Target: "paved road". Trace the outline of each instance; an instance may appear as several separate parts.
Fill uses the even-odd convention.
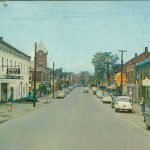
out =
[[[117,113],[111,108],[109,104],[102,104],[101,101],[94,96],[89,93],[83,93],[83,88],[77,88],[64,99],[59,99],[43,108],[39,110],[21,118],[17,118],[9,121],[5,123],[0,126],[0,150],[150,150],[150,132],[135,123],[136,119],[130,118],[135,114]]]

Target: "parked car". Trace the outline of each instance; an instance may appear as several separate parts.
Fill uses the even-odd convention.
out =
[[[117,96],[112,96],[111,107],[114,108],[114,105],[116,101]]]
[[[144,121],[147,129],[150,129],[150,112],[145,112],[144,115]]]
[[[113,98],[109,95],[104,95],[102,98],[102,102],[105,103],[111,103],[112,99]]]
[[[83,91],[85,93],[89,93],[89,91],[87,87],[85,87]]]
[[[34,92],[32,91],[31,90],[28,94],[28,96],[23,98],[23,100],[27,101],[28,102],[35,102],[33,101],[37,102],[38,97],[36,95],[34,99]]]
[[[114,106],[116,112],[121,111],[127,111],[132,112],[133,107],[132,104],[131,98],[127,96],[118,96],[116,99]]]
[[[62,90],[63,91],[58,91],[57,94],[57,98],[64,98],[66,95],[64,91]]]
[[[70,90],[67,88],[64,89],[65,93],[65,94],[69,94]]]
[[[103,92],[101,91],[97,91],[96,94],[97,98],[102,98],[103,94]]]

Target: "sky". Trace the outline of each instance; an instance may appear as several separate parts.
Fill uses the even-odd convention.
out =
[[[4,38],[4,40],[26,54],[33,57],[35,42],[39,43],[41,41],[43,42],[48,52],[48,66],[51,67],[54,60],[56,68],[62,67],[64,71],[78,73],[81,71],[88,71],[92,73],[94,72],[91,62],[94,55],[98,52],[110,51],[114,54],[121,55],[118,50],[127,50],[124,54],[124,62],[125,62],[134,57],[136,53],[140,54],[144,51],[144,47],[149,46],[150,40],[150,1],[21,1],[8,1],[8,6],[4,7],[0,2],[0,36]]]

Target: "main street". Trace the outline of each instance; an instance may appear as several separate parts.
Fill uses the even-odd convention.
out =
[[[135,123],[138,122],[135,113],[116,113],[110,106],[110,104],[104,104],[98,99],[90,93],[83,93],[83,88],[77,88],[73,91],[63,99],[56,99],[51,103],[44,107],[39,110],[25,116],[11,120],[0,125],[0,150],[143,150],[150,150],[150,132],[143,127]]]

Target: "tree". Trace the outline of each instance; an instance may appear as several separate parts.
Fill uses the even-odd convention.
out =
[[[81,71],[79,75],[79,81],[82,85],[86,85],[90,78],[90,73],[87,71]]]
[[[95,81],[96,79],[95,83],[96,82],[100,80],[103,80],[103,82],[106,78],[106,74],[109,74],[109,68],[115,64],[119,58],[117,55],[114,55],[110,52],[98,52],[93,56],[92,63],[92,64],[95,70]]]

